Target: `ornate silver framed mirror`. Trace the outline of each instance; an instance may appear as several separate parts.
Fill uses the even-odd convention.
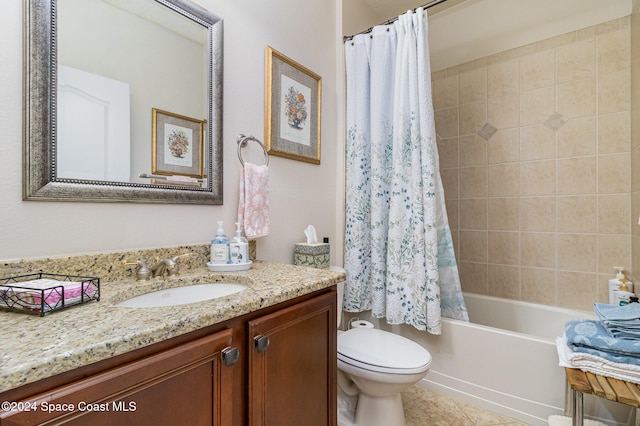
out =
[[[23,200],[211,204],[223,204],[222,168],[223,20],[210,12],[186,0],[25,0],[24,41]]]

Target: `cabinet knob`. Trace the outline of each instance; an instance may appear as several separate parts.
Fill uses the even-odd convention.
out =
[[[254,338],[254,342],[256,349],[257,347],[258,352],[262,352],[266,350],[268,348],[270,341],[268,336],[257,336]]]
[[[234,364],[238,361],[239,355],[239,349],[230,347],[228,347],[222,350],[222,358],[226,366],[230,366]]]

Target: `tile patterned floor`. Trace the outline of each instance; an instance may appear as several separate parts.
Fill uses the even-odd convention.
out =
[[[406,425],[411,426],[492,426],[496,425],[505,426],[523,426],[527,424],[508,418],[504,417],[434,393],[417,386],[414,386],[401,394],[404,406]]]

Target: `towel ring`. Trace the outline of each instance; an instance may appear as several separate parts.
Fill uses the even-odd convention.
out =
[[[243,134],[237,135],[237,141],[238,147],[237,152],[239,160],[244,168],[244,163],[241,152],[241,149],[247,146],[248,141],[254,141],[260,145],[264,153],[265,159],[265,165],[269,165],[269,156],[266,148],[263,143],[259,141],[259,140],[252,136],[246,136]]]

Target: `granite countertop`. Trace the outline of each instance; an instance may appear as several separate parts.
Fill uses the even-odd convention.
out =
[[[71,307],[42,316],[0,310],[0,323],[4,324],[0,331],[0,392],[4,391],[168,339],[334,285],[344,279],[344,274],[328,270],[257,261],[247,271],[223,273],[211,272],[204,268],[181,272],[180,276],[137,283],[132,279],[101,283],[101,300]],[[164,288],[208,282],[230,282],[247,284],[248,288],[242,292],[205,302],[157,308],[134,308],[116,307],[115,304],[134,296]]]

